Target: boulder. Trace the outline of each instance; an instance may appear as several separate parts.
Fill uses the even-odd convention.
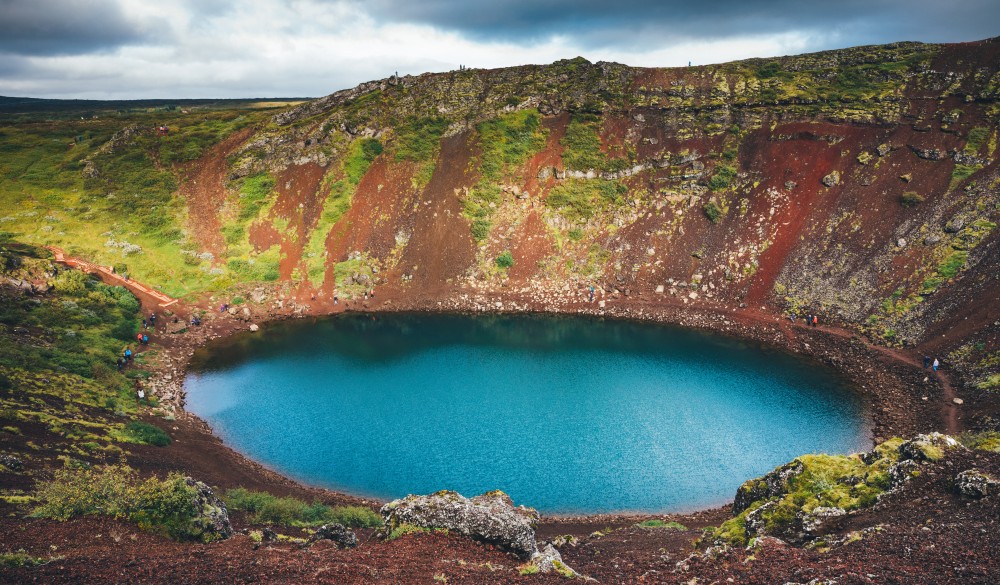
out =
[[[890,481],[891,488],[895,489],[902,485],[912,478],[919,468],[919,464],[913,460],[903,460],[889,467],[887,471]]]
[[[749,480],[743,483],[737,491],[733,506],[733,514],[736,515],[744,511],[757,501],[783,495],[788,492],[790,480],[803,472],[804,466],[800,461],[795,460],[778,468],[759,478]]]
[[[527,560],[539,553],[535,539],[535,527],[539,519],[538,513],[533,509],[522,506],[515,507],[511,499],[502,491],[494,491],[469,499],[453,491],[444,490],[430,495],[411,495],[388,503],[381,510],[387,533],[404,524],[433,529],[444,529],[504,548]]]
[[[338,548],[343,549],[356,547],[358,543],[356,535],[341,524],[335,523],[324,525],[317,529],[315,533],[307,540],[306,545],[311,544],[320,540],[329,540],[336,544]]]
[[[964,227],[965,223],[963,219],[958,217],[956,217],[951,220],[945,225],[944,230],[947,233],[957,233]]]
[[[541,573],[549,573],[554,571],[566,578],[574,578],[580,576],[577,572],[568,566],[563,562],[560,554],[551,543],[547,543],[544,547],[530,558],[530,563],[536,566]]]
[[[841,176],[839,172],[835,170],[823,177],[821,181],[823,185],[827,187],[831,187],[839,185],[841,181]]]
[[[926,461],[933,461],[942,458],[947,450],[965,449],[957,440],[950,436],[935,432],[928,434],[921,434],[912,439],[901,444],[898,448],[901,461],[910,460],[919,462]]]
[[[191,533],[204,541],[209,541],[229,538],[233,532],[225,503],[213,493],[212,489],[203,482],[197,481],[190,477],[186,477],[185,482],[188,487],[193,488],[196,492],[192,501],[196,514],[191,522],[195,529]]]
[[[838,518],[847,514],[844,509],[837,507],[817,507],[810,512],[803,514],[801,521],[803,531],[810,534],[816,533],[827,524],[830,520]]]
[[[969,469],[958,474],[955,479],[955,487],[959,494],[967,497],[979,499],[996,493],[1000,487],[1000,481],[999,481],[977,469]]]

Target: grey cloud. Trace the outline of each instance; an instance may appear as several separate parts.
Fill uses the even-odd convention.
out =
[[[0,52],[24,55],[44,56],[91,53],[142,41],[149,32],[156,29],[140,23],[130,23],[114,0],[0,0]]]
[[[973,40],[998,34],[996,23],[1000,22],[1000,3],[993,0],[843,0],[834,2],[811,0],[708,0],[700,2],[688,0],[502,0],[479,3],[466,0],[351,0],[379,19],[396,22],[419,22],[458,32],[475,39],[532,42],[558,35],[570,36],[588,48],[639,48],[654,43],[665,45],[692,39],[714,40],[727,37],[760,35],[794,31],[808,31],[815,34],[836,33],[842,41],[853,43],[880,43],[901,40],[922,40],[936,42]]]

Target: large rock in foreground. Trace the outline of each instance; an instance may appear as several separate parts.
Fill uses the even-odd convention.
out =
[[[388,532],[406,524],[431,529],[444,529],[504,548],[526,560],[538,553],[535,537],[535,528],[540,515],[533,509],[522,506],[515,507],[510,497],[501,491],[494,491],[469,499],[453,491],[440,491],[431,495],[419,496],[413,495],[387,503],[381,511]]]

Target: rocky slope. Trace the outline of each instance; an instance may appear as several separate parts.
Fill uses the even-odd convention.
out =
[[[960,367],[969,385],[996,386],[999,184],[997,147],[1000,87],[1000,39],[955,45],[897,44],[692,68],[650,69],[573,59],[548,65],[491,70],[473,69],[370,82],[294,108],[218,147],[202,161],[195,185],[182,186],[189,208],[199,210],[190,227],[216,269],[238,271],[237,251],[246,249],[259,264],[274,263],[276,277],[296,283],[318,309],[377,288],[386,299],[457,308],[554,308],[585,299],[595,286],[595,303],[636,296],[654,305],[747,307],[773,314],[791,310],[848,326],[884,344],[916,346]]]

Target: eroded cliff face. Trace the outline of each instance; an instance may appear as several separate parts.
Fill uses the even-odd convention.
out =
[[[374,81],[283,112],[235,144],[209,155],[227,159],[214,205],[229,249],[249,246],[261,261],[278,264],[280,276],[323,298],[357,298],[373,288],[409,298],[489,303],[514,297],[537,309],[588,300],[593,285],[596,302],[625,296],[649,303],[740,306],[771,312],[810,311],[862,331],[887,344],[920,344],[929,351],[950,351],[977,383],[986,384],[997,368],[1000,183],[997,148],[1000,113],[1000,39],[956,45],[897,44],[692,68],[646,69],[579,59],[498,70],[466,70]]]

